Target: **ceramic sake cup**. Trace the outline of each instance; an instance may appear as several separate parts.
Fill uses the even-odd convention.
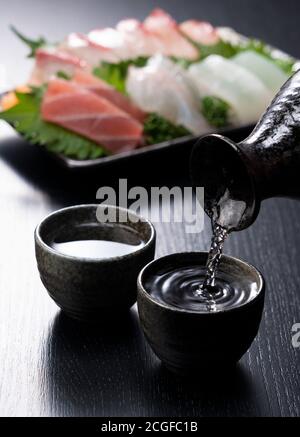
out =
[[[251,265],[238,259],[223,255],[219,268],[234,272],[242,277],[246,275],[256,285],[257,293],[249,302],[236,307],[216,312],[198,312],[191,310],[174,307],[153,298],[145,286],[152,277],[163,270],[193,265],[206,266],[207,252],[193,252],[191,253],[181,253],[169,255],[151,262],[141,272],[138,278],[138,310],[142,328],[147,339],[153,351],[169,370],[181,375],[199,375],[199,371],[220,372],[232,368],[236,364],[249,348],[258,332],[263,310],[265,290],[264,280],[261,274]]]
[[[37,264],[41,279],[50,296],[63,311],[70,317],[84,321],[96,322],[106,318],[111,318],[129,309],[136,301],[137,292],[136,283],[138,275],[141,269],[154,258],[156,235],[154,227],[148,220],[142,219],[131,211],[121,208],[105,205],[78,205],[59,210],[46,217],[37,227],[35,231],[35,247]],[[126,227],[134,231],[144,243],[142,247],[131,253],[111,258],[95,259],[66,255],[52,248],[51,244],[58,235],[64,235],[71,240],[79,236],[70,234],[76,225],[92,225],[89,237],[83,239],[101,239],[113,241],[118,241],[118,235]],[[115,223],[99,223],[96,214],[97,210],[106,214],[110,213],[115,214]],[[123,222],[119,221],[121,213]],[[124,213],[127,219],[124,223]]]

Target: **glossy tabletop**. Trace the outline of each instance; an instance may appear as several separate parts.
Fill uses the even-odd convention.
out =
[[[118,165],[91,174],[66,171],[36,147],[30,146],[16,136],[11,129],[0,123],[0,416],[295,416],[300,415],[300,349],[292,346],[292,326],[300,320],[300,203],[292,200],[275,199],[264,202],[258,219],[251,228],[231,236],[226,244],[225,252],[251,262],[263,273],[267,284],[265,310],[258,337],[233,374],[226,375],[221,382],[212,374],[194,374],[193,383],[176,379],[163,368],[146,343],[139,326],[136,308],[124,319],[98,327],[86,326],[66,318],[48,296],[39,278],[34,255],[33,232],[39,221],[51,211],[72,204],[96,202],[96,190],[103,185],[118,185],[118,178],[128,178],[129,185],[156,186],[190,185],[188,177],[188,156],[175,154],[151,161],[135,160],[132,164]],[[26,80],[31,62],[25,59],[26,50],[7,28],[11,23],[30,36],[45,35],[52,41],[57,41],[70,31],[86,31],[92,28],[113,24],[124,16],[142,17],[158,3],[179,19],[194,17],[211,21],[217,25],[229,25],[246,34],[260,37],[300,58],[299,33],[299,6],[297,1],[274,2],[263,0],[242,1],[214,0],[176,2],[172,1],[148,1],[54,0],[50,1],[26,0],[11,0],[0,7],[0,62],[7,70],[7,87]],[[156,256],[182,251],[207,250],[210,239],[210,224],[206,218],[204,231],[199,234],[188,234],[184,223],[155,223],[158,238]]]

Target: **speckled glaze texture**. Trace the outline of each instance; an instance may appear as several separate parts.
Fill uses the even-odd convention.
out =
[[[205,210],[210,215],[213,208],[224,191],[224,186],[230,181],[236,199],[240,199],[246,203],[246,209],[243,218],[234,230],[241,230],[251,225],[256,218],[259,211],[261,201],[267,198],[280,196],[285,197],[300,197],[300,69],[282,87],[248,138],[241,142],[236,144],[226,137],[214,134],[203,137],[195,144],[191,157],[191,174],[194,185],[205,187]]]
[[[261,199],[277,196],[286,196],[291,197],[300,195],[300,69],[285,83],[249,137],[238,145],[249,161],[252,174],[253,174],[258,193]]]
[[[129,220],[123,224],[134,229],[145,243],[142,248],[125,256],[95,260],[68,256],[60,253],[49,246],[55,235],[63,233],[66,237],[74,225],[97,224],[96,213],[97,208],[115,209],[117,220],[121,210],[125,210],[111,206],[87,205],[81,205],[62,209],[52,214],[42,221],[35,231],[35,245],[37,264],[41,279],[49,294],[61,309],[71,317],[85,321],[99,322],[103,319],[113,317],[129,309],[136,301],[136,283],[138,275],[141,269],[154,258],[155,250],[155,229],[149,221],[143,221],[133,222]],[[121,225],[109,223],[95,229],[90,237],[101,238],[108,237],[112,240],[118,240],[118,233]],[[130,211],[129,216],[138,217]]]
[[[172,307],[154,300],[143,286],[148,275],[158,271],[162,268],[196,264],[205,265],[207,257],[207,252],[194,252],[173,254],[154,261],[144,268],[138,279],[138,308],[142,329],[154,352],[169,370],[181,375],[190,376],[199,375],[200,371],[221,372],[235,365],[249,348],[257,333],[262,315],[265,291],[264,280],[258,271],[251,265],[232,257],[223,256],[221,262],[229,265],[233,263],[235,268],[239,270],[241,275],[250,275],[252,279],[258,283],[258,294],[254,299],[242,306],[216,313],[199,313],[188,310]]]

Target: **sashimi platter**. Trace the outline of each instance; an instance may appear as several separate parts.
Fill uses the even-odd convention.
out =
[[[70,33],[60,42],[51,45],[43,36],[35,40],[25,37],[20,30],[13,28],[14,33],[31,48],[29,56],[33,58],[33,69],[29,78],[24,78],[24,83],[2,95],[0,102],[0,119],[6,121],[31,144],[35,144],[69,160],[83,162],[132,155],[165,144],[172,150],[172,143],[181,139],[192,138],[214,131],[235,128],[255,124],[281,86],[299,66],[298,61],[259,40],[242,36],[230,28],[216,27],[207,22],[191,19],[179,23],[166,12],[157,8],[142,21],[132,18],[123,19],[114,27],[95,29],[86,34],[80,33]]]

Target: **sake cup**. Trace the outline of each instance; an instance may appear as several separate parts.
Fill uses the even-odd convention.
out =
[[[142,270],[138,278],[138,310],[142,329],[153,351],[169,370],[181,375],[199,375],[199,371],[206,371],[219,373],[234,366],[249,348],[258,332],[263,310],[265,290],[264,279],[257,269],[245,262],[233,257],[223,255],[219,268],[250,279],[255,286],[257,291],[255,296],[246,303],[223,310],[211,312],[207,311],[200,312],[188,309],[175,307],[153,297],[146,285],[152,277],[167,269],[179,268],[194,265],[205,266],[208,254],[204,252],[194,252],[172,254],[153,261]]]
[[[141,269],[154,258],[156,234],[153,226],[150,221],[143,219],[132,212],[126,209],[105,205],[80,205],[61,209],[49,215],[36,228],[34,238],[37,264],[41,280],[50,296],[63,311],[72,318],[95,322],[116,316],[130,308],[136,301],[137,292],[136,283],[138,275]],[[56,236],[63,232],[70,238],[76,239],[76,235],[69,235],[77,225],[91,225],[89,239],[102,239],[112,241],[118,241],[118,234],[125,227],[134,231],[143,243],[142,247],[126,255],[97,259],[67,255],[54,249],[52,243]],[[114,223],[99,223],[96,214],[100,209],[104,214],[113,213],[116,219]],[[121,214],[123,218],[121,224],[119,219]],[[127,219],[124,223],[124,213]]]

